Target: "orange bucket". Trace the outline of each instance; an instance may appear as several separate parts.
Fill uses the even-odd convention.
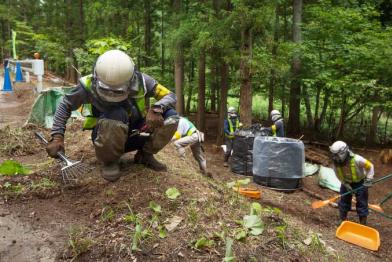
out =
[[[363,225],[349,221],[343,221],[336,231],[336,237],[345,241],[373,251],[377,251],[380,246],[380,238],[379,233],[376,229]]]

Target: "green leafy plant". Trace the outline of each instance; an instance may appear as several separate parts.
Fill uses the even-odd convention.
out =
[[[177,188],[173,187],[169,188],[168,188],[165,193],[168,198],[174,200],[178,198],[181,194]]]
[[[75,258],[82,254],[86,252],[93,246],[94,242],[91,238],[85,237],[84,238],[84,233],[83,229],[79,228],[71,228],[68,234],[69,236],[68,245],[72,252],[73,258]]]
[[[159,237],[162,238],[166,238],[168,234],[166,229],[164,228],[166,227],[160,226],[159,229]]]
[[[260,204],[256,202],[252,202],[251,205],[250,214],[253,215],[258,215],[260,216],[262,212],[262,210],[263,210],[261,205]]]
[[[286,234],[287,224],[286,224],[279,226],[275,227],[276,235],[277,233],[277,237],[279,240],[281,245],[285,250],[286,248],[288,243],[287,242],[287,236]]]
[[[0,164],[0,175],[8,176],[19,175],[26,175],[30,174],[30,170],[25,167],[20,163],[16,161],[12,160],[6,160]]]
[[[196,240],[194,244],[194,248],[198,249],[211,248],[214,244],[215,242],[212,240],[208,239],[204,236]]]
[[[13,185],[9,182],[8,181],[4,184],[4,188],[9,192],[13,194],[18,195],[22,193],[25,189],[25,187],[21,184],[19,183],[15,185]]]
[[[232,248],[234,240],[228,237],[226,239],[226,245],[225,256],[223,260],[225,262],[235,262],[235,259]]]
[[[248,230],[251,235],[255,235],[256,236],[262,234],[265,226],[260,217],[256,215],[245,215],[243,219],[243,226]]]
[[[141,251],[141,249],[139,247],[143,239],[144,239],[151,235],[148,229],[144,229],[143,231],[142,224],[138,223],[137,223],[135,227],[135,231],[133,235],[131,250],[132,248],[132,251]]]
[[[245,179],[229,182],[225,185],[229,188],[237,187],[235,188],[237,188],[241,186],[248,185],[250,183],[250,179],[248,178]]]
[[[107,207],[103,208],[103,209],[101,213],[101,217],[102,221],[112,221],[115,216],[115,211],[110,207]]]
[[[53,188],[57,185],[57,183],[48,178],[42,178],[38,183],[32,182],[31,187],[31,188],[37,190],[35,189],[41,190]]]
[[[161,206],[154,201],[150,201],[149,205],[150,209],[157,213],[161,213]]]

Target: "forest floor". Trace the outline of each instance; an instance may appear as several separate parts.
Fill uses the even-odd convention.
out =
[[[135,164],[130,166],[118,182],[108,183],[100,177],[99,168],[90,139],[90,133],[81,131],[81,122],[72,121],[67,128],[66,141],[67,154],[73,159],[80,159],[94,167],[93,171],[81,178],[77,185],[68,186],[63,184],[60,177],[57,161],[48,158],[43,146],[34,138],[33,131],[40,130],[48,137],[50,132],[31,125],[23,127],[33,100],[33,93],[23,85],[15,87],[16,92],[7,94],[0,93],[0,162],[7,159],[14,159],[31,168],[31,175],[0,177],[0,261],[205,261],[221,261],[225,257],[227,237],[235,238],[232,248],[236,261],[392,261],[392,221],[370,213],[368,224],[380,231],[381,247],[377,253],[341,241],[335,237],[338,209],[328,206],[314,211],[310,205],[315,199],[308,192],[313,192],[324,198],[333,197],[336,193],[318,186],[316,177],[305,177],[303,189],[290,193],[283,193],[252,184],[262,191],[262,198],[256,201],[263,207],[259,214],[264,224],[264,232],[257,236],[250,235],[241,223],[244,216],[249,214],[252,201],[239,195],[225,185],[229,182],[246,178],[232,173],[223,167],[222,154],[217,147],[208,141],[205,145],[208,164],[214,178],[207,178],[198,174],[196,164],[188,150],[187,161],[179,160],[171,144],[156,156],[168,165],[168,172],[158,173]],[[376,151],[358,152],[375,163],[376,178],[392,172],[392,165],[381,165]],[[370,188],[370,203],[377,203],[392,189],[392,180]],[[164,192],[171,187],[177,188],[181,194],[177,199],[169,199]],[[385,210],[392,215],[392,203],[386,203]],[[356,213],[350,212],[349,219],[357,221]],[[134,154],[128,154],[130,160]]]

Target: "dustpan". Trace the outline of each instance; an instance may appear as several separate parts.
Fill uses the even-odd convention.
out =
[[[343,221],[336,231],[336,237],[343,240],[348,242],[370,250],[377,251],[380,246],[380,238],[379,233],[376,229],[356,223],[349,221]]]

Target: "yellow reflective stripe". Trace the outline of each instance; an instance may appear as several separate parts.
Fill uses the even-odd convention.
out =
[[[91,73],[90,75],[85,76],[79,79],[80,82],[87,91],[91,91],[92,77]]]
[[[372,166],[372,163],[368,160],[366,160],[364,166],[364,167],[366,170],[370,170]]]
[[[158,83],[155,88],[155,92],[154,97],[156,100],[160,100],[161,99],[165,96],[169,94],[171,91],[162,85]]]
[[[342,167],[340,166],[339,166],[335,169],[337,169],[338,177],[341,181],[345,181]]]
[[[350,161],[350,167],[352,178],[352,182],[357,183],[355,182],[359,182],[358,179],[358,178],[355,165],[355,157],[352,157]]]
[[[190,128],[187,132],[186,136],[191,136],[196,130],[196,129],[194,126]]]
[[[181,138],[181,135],[177,130],[174,135],[174,138],[177,140]]]
[[[92,116],[87,116],[83,124],[83,130],[90,130],[94,128],[96,126],[97,122],[97,118]]]
[[[272,136],[274,136],[275,138],[276,134],[276,126],[274,123],[271,127],[272,132]]]

